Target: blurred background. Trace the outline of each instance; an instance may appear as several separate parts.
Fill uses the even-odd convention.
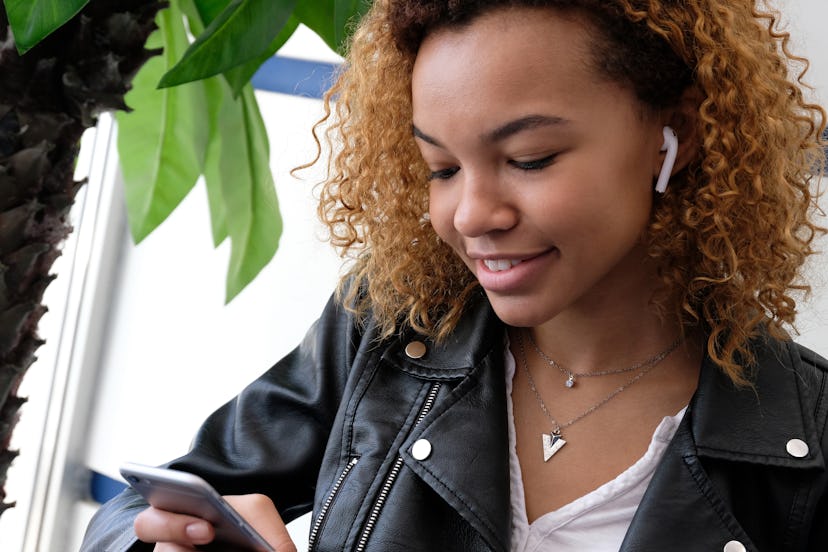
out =
[[[89,177],[90,184],[82,189],[73,212],[74,229],[52,271],[58,275],[43,299],[50,311],[41,320],[40,333],[47,341],[24,380],[20,395],[29,397],[11,444],[22,452],[9,471],[8,499],[18,503],[0,517],[0,547],[4,551],[76,551],[88,520],[102,501],[119,489],[118,466],[126,461],[157,465],[184,454],[201,421],[295,346],[319,314],[339,277],[341,261],[323,239],[324,235],[315,213],[314,185],[323,177],[317,168],[290,175],[291,169],[314,158],[317,150],[310,129],[322,115],[321,93],[340,59],[312,32],[302,27],[253,80],[271,145],[271,161],[285,228],[276,257],[231,303],[224,305],[225,273],[230,250],[227,242],[214,249],[210,238],[207,199],[203,186],[196,187],[165,223],[138,246],[133,245],[128,232],[115,145],[117,127],[108,115],[85,135],[76,177]],[[793,35],[791,50],[812,60],[805,82],[813,86],[813,99],[825,105],[828,94],[828,4],[823,0],[786,0],[778,4],[784,12],[783,24]],[[823,255],[807,268],[815,292],[801,307],[798,341],[828,356],[828,256]],[[302,551],[307,528],[307,515],[290,526]],[[817,246],[825,251],[828,239]]]

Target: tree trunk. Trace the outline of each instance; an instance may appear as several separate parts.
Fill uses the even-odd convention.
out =
[[[18,453],[9,449],[9,441],[24,399],[17,395],[18,386],[43,341],[37,335],[37,325],[46,308],[42,303],[43,292],[54,276],[48,272],[60,252],[58,247],[71,230],[67,217],[77,191],[84,182],[76,182],[73,177],[81,133],[95,123],[97,114],[104,110],[126,109],[123,98],[135,73],[154,52],[144,49],[146,38],[155,27],[153,18],[164,3],[147,0],[92,0],[81,13],[22,57],[17,54],[4,9],[0,9],[0,514],[15,503],[6,503],[4,489],[8,467]]]

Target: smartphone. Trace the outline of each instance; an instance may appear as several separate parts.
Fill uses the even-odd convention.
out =
[[[275,552],[274,548],[237,512],[231,506],[215,489],[199,476],[190,473],[177,470],[127,463],[120,467],[120,472],[124,479],[154,507],[171,512],[195,516],[211,522],[215,529],[215,543],[221,543],[218,548],[212,544],[205,548],[228,550],[229,545],[239,550],[250,550],[260,552]]]

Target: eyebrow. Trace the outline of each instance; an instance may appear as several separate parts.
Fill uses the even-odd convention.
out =
[[[540,115],[529,115],[509,122],[483,135],[482,138],[485,142],[498,142],[506,139],[520,132],[540,127],[562,125],[567,125],[570,121],[561,117]],[[412,127],[414,136],[428,143],[438,147],[444,148],[444,146],[435,138],[426,134],[414,125]]]
[[[539,115],[529,115],[504,124],[483,136],[484,140],[491,142],[498,142],[510,137],[520,132],[540,127],[562,125],[566,125],[569,121],[560,117]]]
[[[439,141],[432,137],[422,132],[416,125],[412,125],[413,135],[418,138],[428,143],[441,148],[445,148]]]

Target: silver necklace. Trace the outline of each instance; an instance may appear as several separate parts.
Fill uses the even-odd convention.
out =
[[[537,344],[529,331],[527,331],[528,338],[534,349],[543,360],[552,367],[556,368],[566,377],[565,386],[572,389],[576,383],[576,377],[590,377],[610,375],[624,373],[633,371],[657,364],[676,349],[682,340],[681,336],[674,341],[669,348],[645,360],[631,366],[618,369],[579,373],[571,371],[558,363],[543,352]]]
[[[665,358],[676,349],[683,339],[681,336],[674,341],[669,348],[652,358],[649,364],[645,361],[640,367],[640,371],[626,382],[614,390],[602,399],[577,416],[562,424],[558,423],[551,415],[536,386],[529,369],[523,341],[523,332],[518,331],[517,335],[522,364],[526,375],[529,386],[535,396],[538,403],[544,414],[551,423],[553,429],[548,433],[542,433],[542,439],[544,462],[546,462],[568,442],[562,438],[562,430],[572,425],[598,409],[604,405],[617,395],[635,383],[652,370]]]

